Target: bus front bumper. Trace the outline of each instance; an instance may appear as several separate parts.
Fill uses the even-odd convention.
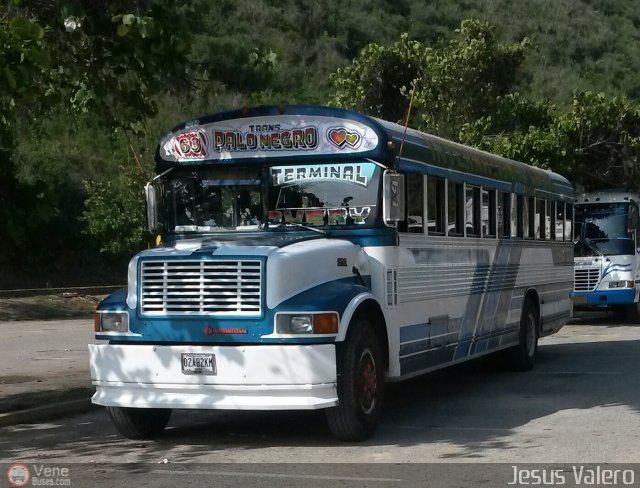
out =
[[[106,406],[149,408],[252,410],[315,409],[337,406],[335,346],[330,344],[315,345],[177,346],[91,344],[89,348],[92,383],[97,388],[92,400],[95,404]],[[207,358],[213,356],[214,370],[202,373],[184,372],[183,360],[185,356]]]
[[[614,305],[633,304],[635,299],[635,288],[622,288],[609,290],[586,292],[573,292],[572,299],[574,307],[592,307]]]

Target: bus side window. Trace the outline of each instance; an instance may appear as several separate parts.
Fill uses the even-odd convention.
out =
[[[545,221],[544,223],[545,239],[550,240],[548,239],[553,239],[552,230],[552,226],[551,221],[553,213],[553,203],[549,200],[545,200]]]
[[[527,198],[522,195],[517,195],[517,237],[522,238],[528,237],[528,225],[529,221],[528,216],[528,211]]]
[[[480,237],[481,233],[481,224],[480,217],[481,211],[480,192],[480,188],[469,185],[465,185],[465,227],[466,235],[472,237]]]
[[[497,197],[497,234],[499,238],[510,238],[510,215],[511,201],[510,194],[505,192],[499,191]]]
[[[511,204],[510,207],[510,234],[512,238],[521,237],[522,235],[522,196],[511,194],[510,197]]]
[[[574,215],[573,208],[573,204],[568,203],[566,204],[565,221],[565,240],[573,240],[573,219]]]
[[[549,227],[549,233],[548,235],[551,240],[557,240],[556,233],[556,226],[557,212],[556,208],[558,203],[554,201],[549,201],[548,210],[548,217],[547,219]]]
[[[555,229],[556,241],[564,241],[564,234],[565,224],[564,220],[565,210],[565,204],[562,202],[556,202],[556,214]]]
[[[464,199],[463,184],[449,181],[448,183],[447,202],[447,223],[448,235],[463,236],[464,227]]]
[[[546,200],[542,199],[535,199],[535,212],[534,216],[535,236],[536,239],[544,240],[548,234],[546,232]]]
[[[524,217],[524,221],[527,227],[524,231],[523,235],[525,238],[534,239],[536,238],[535,215],[535,198],[531,197],[525,198],[526,206],[523,210]]]
[[[428,234],[435,235],[445,235],[445,180],[437,177],[427,176],[427,226]]]
[[[424,219],[424,195],[423,186],[424,178],[422,174],[413,173],[405,174],[406,202],[406,220],[398,223],[398,232],[423,233],[424,231],[423,223]]]
[[[496,200],[497,192],[494,190],[488,190],[482,189],[482,207],[481,211],[482,229],[482,237],[496,237]]]

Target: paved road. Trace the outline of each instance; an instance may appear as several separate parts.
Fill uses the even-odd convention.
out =
[[[218,478],[238,482],[240,476],[247,476],[246,468],[221,468],[213,463],[520,463],[528,462],[593,463],[640,462],[640,387],[640,326],[622,325],[600,317],[586,318],[567,326],[559,333],[541,341],[539,361],[534,371],[527,373],[506,373],[497,359],[485,359],[396,385],[390,389],[382,422],[375,438],[361,444],[340,443],[330,437],[321,412],[216,412],[176,411],[164,438],[155,442],[138,442],[121,439],[102,409],[49,423],[0,428],[0,458],[8,462],[48,462],[63,466],[82,462],[81,470],[106,463],[106,467],[92,469],[93,477],[120,473],[123,481],[130,475],[109,463],[145,463],[147,480],[162,480],[180,484],[184,466],[170,466],[176,463],[206,463],[200,469],[190,468],[193,486],[208,486],[203,480],[215,473]],[[353,467],[358,480],[384,478],[381,472]],[[330,481],[336,471],[319,468],[309,479]],[[268,465],[263,465],[266,477],[253,479],[269,480]],[[275,473],[287,472],[295,468],[280,468]],[[277,483],[286,485],[287,477]],[[640,470],[635,477],[640,482]]]
[[[93,319],[88,319],[75,320],[0,322],[0,332],[2,339],[0,343],[0,385],[1,396],[14,395],[49,390],[58,390],[91,386],[88,370],[88,353],[87,344],[94,341]]]

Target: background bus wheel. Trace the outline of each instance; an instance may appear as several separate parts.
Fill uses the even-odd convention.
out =
[[[139,408],[111,407],[107,407],[107,410],[118,431],[124,436],[131,439],[149,439],[157,436],[164,430],[168,423],[171,415],[171,409]]]
[[[624,306],[624,314],[627,321],[634,322],[640,322],[640,301],[635,303],[629,304]]]
[[[339,406],[328,409],[326,413],[329,426],[335,437],[346,441],[358,441],[363,440],[370,436],[375,429],[381,410],[384,385],[384,366],[379,342],[373,328],[368,322],[361,320],[354,324],[353,333],[338,352],[338,392]]]
[[[527,371],[533,368],[537,351],[539,334],[539,316],[536,307],[531,299],[526,299],[523,307],[520,324],[519,339],[519,344],[516,346],[507,350],[507,358],[510,368],[517,371]]]

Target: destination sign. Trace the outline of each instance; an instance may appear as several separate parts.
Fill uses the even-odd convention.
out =
[[[378,137],[373,128],[356,121],[322,116],[280,115],[278,116],[250,117],[223,121],[206,124],[191,123],[185,128],[169,135],[162,140],[160,146],[160,155],[164,161],[181,163],[215,161],[273,156],[293,156],[308,155],[312,152],[320,154],[347,154],[373,151],[378,145]]]
[[[317,165],[289,166],[275,167],[271,168],[272,182],[274,186],[279,186],[285,184],[299,182],[322,181],[338,180],[350,182],[366,187],[373,170],[371,164],[366,165],[356,164],[342,164],[340,165]]]

